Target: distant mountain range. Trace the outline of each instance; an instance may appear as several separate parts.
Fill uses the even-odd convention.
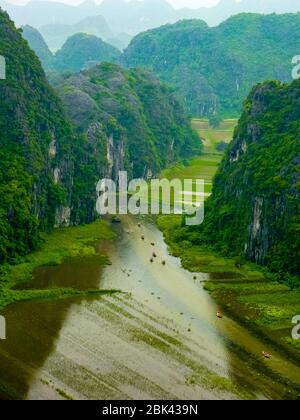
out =
[[[217,6],[213,7],[203,7],[195,10],[186,8],[177,10],[170,5],[167,0],[133,0],[129,1],[123,0],[105,0],[99,5],[95,4],[93,0],[88,0],[77,6],[72,6],[56,2],[34,0],[23,6],[19,6],[13,5],[4,0],[0,0],[0,7],[7,11],[18,26],[27,24],[37,28],[41,28],[45,25],[73,25],[87,17],[97,16],[101,16],[106,20],[114,35],[124,33],[133,36],[140,32],[169,23],[174,23],[181,19],[189,19],[198,18],[204,20],[210,25],[214,26],[225,20],[232,15],[245,12],[262,13],[279,13],[296,12],[300,11],[300,0],[243,0],[239,2],[235,0],[221,0]]]
[[[107,39],[112,39],[114,35],[111,30],[105,19],[101,16],[90,16],[92,17],[87,17],[74,24],[49,24],[42,26],[39,30],[42,35],[46,41],[50,49],[55,51],[61,48],[67,39],[75,34],[80,33],[84,33],[96,36],[106,40]]]
[[[46,72],[51,73],[78,72],[92,67],[98,63],[105,62],[119,63],[128,68],[137,67],[146,67],[156,73],[162,81],[173,87],[182,99],[191,115],[205,117],[217,114],[227,117],[240,115],[243,102],[253,85],[264,80],[291,81],[292,57],[300,53],[300,40],[298,35],[300,26],[300,13],[297,14],[266,15],[256,14],[240,14],[232,17],[215,27],[210,27],[203,21],[198,19],[181,21],[137,34],[123,53],[99,37],[82,33],[78,33],[69,37],[60,50],[53,54],[49,50],[41,34],[34,28],[27,26],[23,27],[23,35],[40,59]]]
[[[85,69],[89,69],[104,61],[112,63],[120,62],[121,56],[121,52],[116,48],[110,45],[93,35],[78,33],[69,38],[63,46],[54,56],[54,61],[55,69],[59,72],[71,72],[75,73]]]
[[[183,99],[191,114],[195,116],[207,116],[217,113],[230,117],[240,114],[243,102],[254,84],[267,80],[290,81],[292,68],[291,59],[300,52],[300,14],[272,14],[266,15],[245,13],[231,17],[216,27],[209,27],[205,22],[198,19],[190,20],[183,20],[172,25],[167,25],[141,33],[134,38],[123,54],[123,64],[128,67],[146,67],[158,74],[163,81],[174,87]]]
[[[113,63],[117,63],[121,61],[121,53],[118,49],[102,40],[101,38],[84,33],[77,33],[69,37],[62,47],[54,55],[49,49],[43,37],[38,30],[26,24],[22,29],[23,38],[27,40],[29,45],[39,58],[43,66],[44,70],[48,73],[59,72],[57,73],[71,72],[76,73],[90,68],[104,61]]]
[[[24,39],[27,40],[30,47],[36,54],[40,60],[43,67],[46,72],[54,71],[54,57],[43,37],[36,29],[28,25],[22,26],[22,34]]]

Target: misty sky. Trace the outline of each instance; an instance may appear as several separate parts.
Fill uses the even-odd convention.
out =
[[[195,8],[203,6],[212,6],[218,3],[220,1],[218,0],[166,0],[169,1],[175,8],[182,7],[191,7]],[[58,1],[63,2],[69,4],[73,4],[75,5],[80,3],[84,0],[50,0],[53,1]],[[28,2],[30,0],[7,0],[11,3],[18,4],[23,4]],[[96,0],[97,3],[101,3],[101,0]]]

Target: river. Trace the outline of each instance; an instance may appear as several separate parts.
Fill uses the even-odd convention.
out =
[[[111,263],[102,270],[93,258],[73,258],[56,267],[43,267],[36,271],[31,287],[41,288],[53,285],[63,287],[118,289],[123,293],[91,298],[70,298],[56,301],[24,302],[9,306],[4,312],[8,325],[7,340],[0,342],[0,367],[3,398],[44,399],[227,399],[250,398],[263,399],[295,397],[295,392],[299,396],[300,378],[300,368],[282,356],[230,318],[217,319],[218,307],[203,288],[203,281],[208,280],[208,275],[200,273],[194,275],[181,268],[180,259],[170,256],[161,233],[151,221],[142,220],[140,227],[135,217],[125,217],[120,225],[113,226],[119,236],[116,242],[98,244],[98,253],[108,255]],[[272,360],[263,360],[260,353],[264,350],[272,352]]]

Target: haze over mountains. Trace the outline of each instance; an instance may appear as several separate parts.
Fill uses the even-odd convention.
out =
[[[90,68],[104,61],[112,63],[117,63],[121,61],[121,52],[115,47],[107,43],[98,37],[84,33],[77,33],[69,37],[62,47],[54,55],[49,49],[43,37],[38,30],[28,25],[22,26],[23,38],[27,40],[31,49],[33,49],[43,65],[45,72],[50,73],[62,73],[69,72],[76,73]]]
[[[47,43],[51,50],[55,51],[61,48],[67,39],[75,34],[84,33],[102,38],[103,40],[112,39],[114,36],[110,28],[105,19],[101,16],[90,16],[92,17],[87,17],[74,24],[48,24],[41,27],[40,31]]]
[[[57,2],[33,0],[24,6],[13,5],[4,0],[0,0],[0,7],[7,11],[17,26],[29,25],[41,30],[50,48],[55,49],[60,48],[68,36],[84,31],[82,27],[78,29],[71,27],[88,18],[88,24],[84,25],[89,34],[100,36],[99,32],[95,33],[95,25],[90,21],[90,17],[97,17],[98,20],[102,19],[97,28],[104,40],[108,40],[117,37],[114,45],[124,48],[123,41],[129,42],[130,38],[143,31],[183,19],[202,19],[210,25],[216,25],[233,15],[244,12],[269,13],[283,13],[300,11],[300,5],[298,0],[243,0],[238,3],[234,0],[221,0],[217,6],[208,8],[203,7],[198,9],[176,9],[166,0],[132,0],[128,2],[124,0],[105,0],[99,5],[95,4],[93,0],[88,0],[77,6],[72,6]],[[61,40],[61,35],[65,33],[65,39]]]

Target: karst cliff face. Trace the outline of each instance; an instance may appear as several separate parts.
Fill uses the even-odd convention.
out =
[[[69,223],[70,216],[73,174],[72,145],[73,139],[72,129],[66,119],[62,105],[47,81],[39,61],[26,42],[5,13],[0,10],[0,55],[4,57],[6,62],[6,79],[0,81],[0,153],[1,157],[0,174],[0,189],[1,193],[0,214],[0,261],[25,253],[34,248],[38,240],[38,230]]]
[[[91,143],[101,141],[105,150],[106,161],[101,172],[110,176],[115,179],[120,169],[127,170],[130,176],[137,178],[145,178],[157,173],[171,163],[181,158],[194,156],[201,151],[201,143],[195,132],[191,129],[190,122],[181,104],[171,90],[163,85],[152,72],[135,69],[128,71],[117,65],[104,63],[87,71],[61,78],[54,86],[61,97],[69,116],[76,127],[78,133],[86,135]]]
[[[203,236],[218,249],[233,255],[241,255],[254,262],[268,266],[277,273],[291,273],[299,278],[300,252],[300,241],[299,237],[300,219],[300,80],[286,86],[276,82],[265,83],[255,87],[245,103],[244,110],[235,133],[234,139],[217,175],[213,192],[208,204],[209,211],[203,228]]]

